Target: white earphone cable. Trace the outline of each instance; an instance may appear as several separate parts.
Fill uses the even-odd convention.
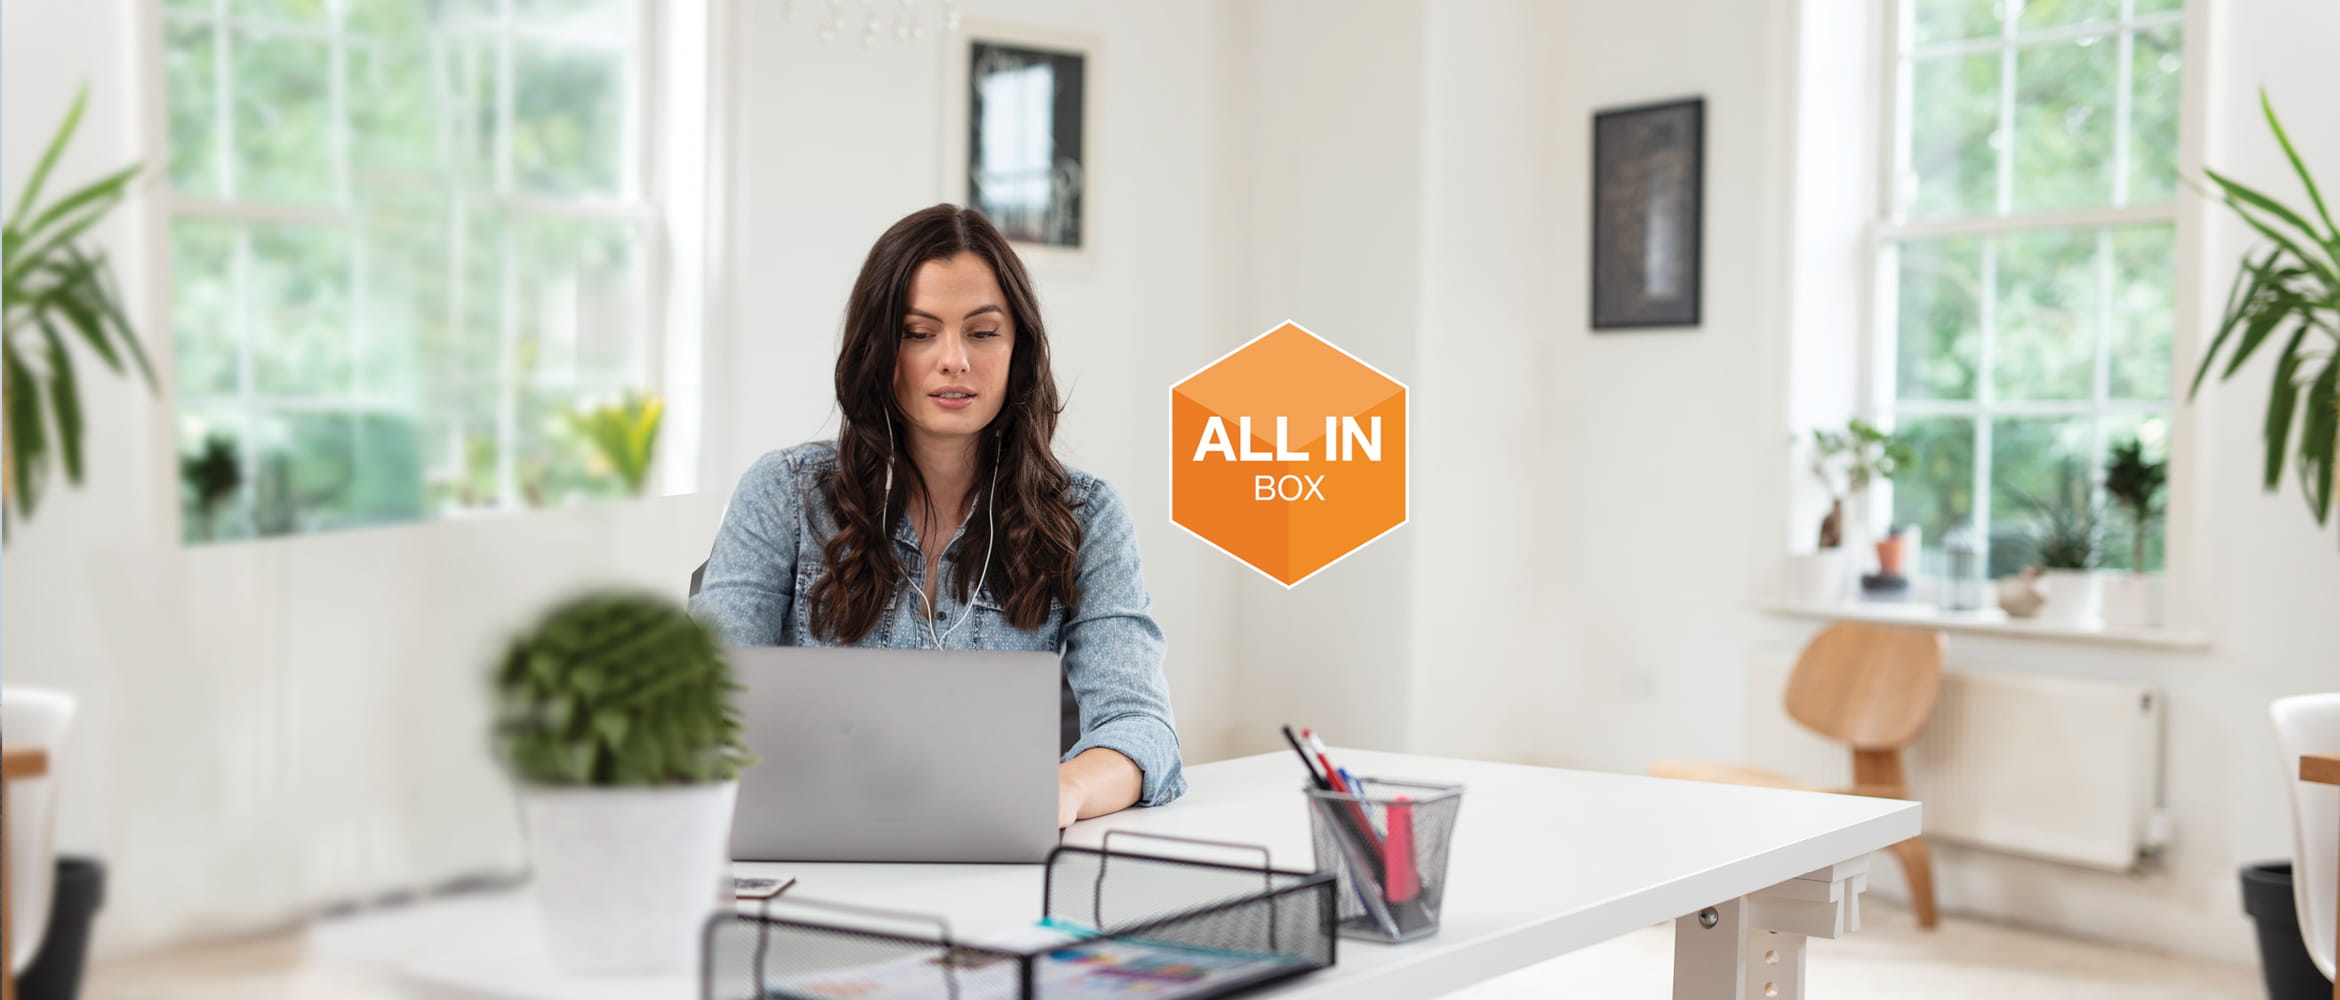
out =
[[[942,650],[944,641],[971,618],[976,597],[982,593],[988,577],[988,570],[996,539],[995,506],[992,502],[996,487],[1004,436],[995,448],[995,459],[988,490],[978,501],[984,506],[987,519],[986,553],[978,581],[968,596],[967,607],[957,622],[937,634],[931,612],[932,603],[919,584],[915,574],[908,574],[910,585],[919,600],[919,615],[934,649]],[[889,439],[889,451],[880,523],[883,544],[891,545],[890,528],[890,496],[893,478],[894,450],[896,443],[889,414],[886,421]],[[971,509],[958,530],[962,533],[973,517]]]

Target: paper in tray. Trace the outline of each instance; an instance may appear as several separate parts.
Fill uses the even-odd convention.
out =
[[[1022,960],[1004,952],[1031,953],[1037,994],[1055,1000],[1123,1000],[1139,996],[1154,1000],[1186,1000],[1215,994],[1230,987],[1281,972],[1300,961],[1294,956],[1220,951],[1128,938],[1100,937],[1094,931],[1045,920],[1032,928],[978,942],[983,949],[954,949],[956,968],[944,971],[945,950],[939,949],[851,968],[818,970],[765,981],[766,996],[796,1000],[905,1000],[935,996],[946,975],[954,975],[960,1000],[1018,1000]]]

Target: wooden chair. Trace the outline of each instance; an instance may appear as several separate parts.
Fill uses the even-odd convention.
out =
[[[1828,625],[1804,647],[1791,673],[1783,702],[1790,717],[1822,736],[1849,746],[1852,759],[1852,785],[1818,789],[1777,773],[1745,765],[1687,761],[1660,761],[1651,771],[1656,776],[1726,783],[1910,799],[1901,754],[1929,719],[1940,689],[1944,641],[1941,631],[1841,622]],[[1904,870],[1919,927],[1933,929],[1938,919],[1929,852],[1921,835],[1890,847]]]

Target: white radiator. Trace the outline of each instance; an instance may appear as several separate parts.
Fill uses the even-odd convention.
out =
[[[1947,671],[1936,711],[1910,753],[1910,786],[1923,802],[1927,834],[2005,851],[2115,871],[2129,870],[2152,842],[2161,781],[2162,698],[2155,688],[2139,684],[1975,671]]]
[[[1924,830],[1932,838],[2113,871],[2128,870],[2163,837],[2155,828],[2161,782],[2162,697],[2148,685],[1953,668],[1946,672],[1935,713],[1908,756],[1912,792],[1924,805]],[[1746,720],[1749,759],[1819,787],[1850,784],[1849,752],[1806,731],[1787,717],[1780,702],[1795,650],[1771,648],[1754,652]]]

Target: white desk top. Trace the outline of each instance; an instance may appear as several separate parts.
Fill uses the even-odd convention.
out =
[[[1917,803],[1363,751],[1337,751],[1334,759],[1362,776],[1462,783],[1468,786],[1456,826],[1441,931],[1428,940],[1393,946],[1340,939],[1336,966],[1256,994],[1265,997],[1416,997],[1449,991],[1884,848],[1920,832]],[[362,964],[445,991],[480,997],[645,998],[698,996],[694,977],[653,980],[573,980],[554,970],[542,944],[530,895],[517,892],[453,900],[318,925],[311,940],[319,957]],[[1066,832],[1065,842],[1094,847],[1113,829],[1265,844],[1279,868],[1313,868],[1298,762],[1287,751],[1189,768],[1190,792],[1175,804],[1082,821]],[[944,915],[962,940],[1029,924],[1041,914],[1040,866],[787,864],[737,864],[737,874],[794,876],[799,883],[787,894]],[[1134,840],[1115,848],[1200,857],[1198,849]]]

